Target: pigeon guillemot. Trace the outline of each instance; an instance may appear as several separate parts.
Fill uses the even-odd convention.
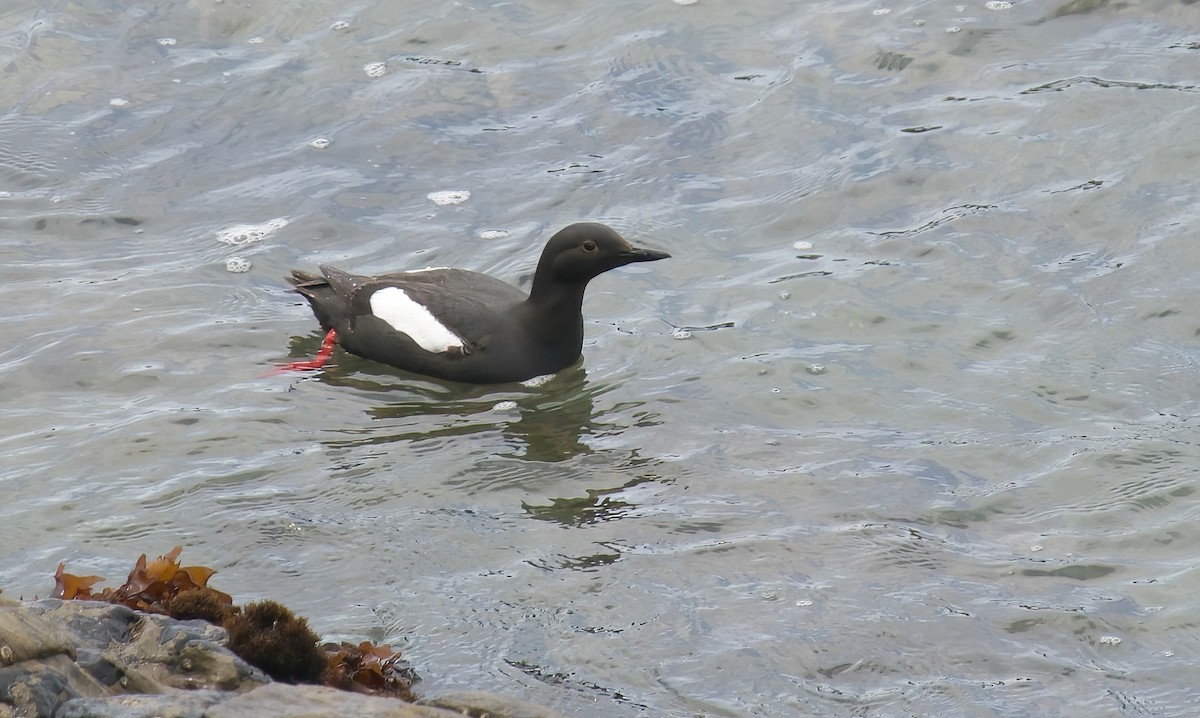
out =
[[[461,269],[437,268],[394,273],[374,277],[349,274],[329,266],[321,266],[321,276],[295,269],[289,281],[308,302],[327,335],[320,358],[314,362],[294,364],[294,368],[319,368],[336,343],[354,354],[412,372],[454,381],[482,384],[520,381],[557,372],[573,364],[580,357],[583,338],[582,301],[588,281],[602,273],[633,262],[655,261],[671,256],[664,252],[633,247],[614,230],[599,223],[575,223],[557,232],[544,247],[528,296],[516,287],[484,274]]]

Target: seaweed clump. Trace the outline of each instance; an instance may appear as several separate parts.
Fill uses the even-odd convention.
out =
[[[223,593],[204,587],[182,591],[170,599],[166,604],[167,613],[174,618],[181,620],[201,619],[216,625],[223,625],[230,616],[237,614],[238,609],[234,606],[223,601]]]
[[[202,566],[182,567],[178,559],[183,549],[180,545],[149,563],[142,553],[124,584],[116,588],[92,589],[103,577],[69,575],[61,562],[54,576],[56,583],[53,597],[68,600],[94,600],[121,604],[137,610],[168,615],[179,620],[202,619],[227,629],[229,648],[244,660],[264,671],[275,680],[284,682],[322,684],[348,691],[416,700],[410,688],[419,678],[400,653],[385,645],[339,643],[319,645],[320,637],[310,629],[307,621],[276,601],[264,600],[240,607],[233,604],[231,596],[206,585],[216,570]]]
[[[310,629],[306,619],[297,616],[289,609],[275,601],[265,600],[245,605],[239,612],[230,616],[223,625],[228,633],[229,647],[246,661],[258,667],[276,680],[293,683],[322,683],[327,667],[326,658],[318,646],[320,637]]]
[[[420,678],[398,652],[393,652],[390,646],[363,642],[357,645],[346,642],[324,644],[321,648],[326,654],[329,666],[325,680],[327,685],[344,690],[391,696],[410,702],[417,700],[410,687]]]
[[[130,572],[124,584],[117,588],[105,588],[98,593],[93,592],[92,586],[103,579],[97,576],[78,577],[64,572],[64,564],[60,563],[55,574],[56,586],[53,597],[65,599],[95,600],[121,604],[133,609],[152,613],[169,614],[169,602],[181,593],[199,589],[209,592],[211,599],[227,606],[232,606],[232,596],[207,587],[207,581],[215,573],[214,569],[201,566],[182,567],[178,559],[183,547],[178,547],[148,563],[145,553],[141,555]]]

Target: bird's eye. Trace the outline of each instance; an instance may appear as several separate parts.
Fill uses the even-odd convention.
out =
[[[591,240],[586,240],[582,245],[583,250],[588,253],[592,253],[597,250],[597,246],[595,242]]]

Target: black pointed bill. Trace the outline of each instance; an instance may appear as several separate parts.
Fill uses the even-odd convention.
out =
[[[661,251],[641,248],[632,247],[621,253],[621,257],[629,262],[642,262],[659,260],[672,257],[669,253]]]

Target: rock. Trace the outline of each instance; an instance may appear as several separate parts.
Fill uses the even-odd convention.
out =
[[[204,718],[328,718],[353,715],[357,718],[462,718],[463,714],[432,707],[406,703],[398,700],[347,692],[320,686],[274,683],[233,697],[208,711]]]
[[[266,676],[224,647],[225,633],[223,629],[201,620],[178,621],[162,615],[141,613],[119,605],[99,602],[47,599],[28,605],[28,610],[39,613],[40,618],[69,629],[76,642],[80,665],[98,682],[118,692],[135,693],[162,693],[171,688],[193,690],[199,689],[246,690],[268,682]]]
[[[135,694],[97,698],[79,698],[65,701],[54,714],[54,718],[203,718],[210,707],[224,700],[230,695],[226,692],[211,690],[197,690],[184,693],[158,694]]]
[[[559,718],[555,714],[537,706],[508,700],[481,692],[464,692],[443,707],[405,703],[397,700],[341,691],[319,686],[272,683],[241,693],[202,690],[164,695],[133,695],[99,698],[77,698],[63,702],[53,718],[332,718],[346,716],[358,718],[461,718],[465,715],[495,718]]]
[[[53,622],[34,616],[22,604],[0,597],[0,665],[8,666],[13,664],[63,653],[73,656],[75,643],[72,637]]]
[[[146,615],[132,643],[118,648],[117,656],[123,663],[160,684],[183,689],[211,688],[230,691],[247,690],[270,681],[264,674],[224,647],[225,632],[222,628],[197,620],[180,622],[160,615]]]
[[[202,620],[180,621],[162,615],[140,613],[116,604],[48,599],[31,603],[17,603],[0,596],[0,718],[331,718],[347,716],[366,718],[461,718],[465,716],[496,718],[559,718],[558,714],[542,707],[482,692],[464,691],[431,698],[416,704],[319,686],[276,683],[224,647],[225,631]]]
[[[7,706],[12,714],[24,716],[61,716],[66,709],[76,716],[201,715],[205,711],[204,695],[196,689],[211,691],[216,702],[229,691],[247,690],[268,683],[266,676],[223,647],[224,630],[202,621],[176,621],[164,616],[140,613],[116,604],[49,599],[26,604],[0,599],[0,706]],[[176,694],[187,688],[186,699]]]
[[[455,691],[420,701],[422,704],[453,710],[456,715],[483,716],[490,718],[562,718],[560,714],[541,706],[499,696],[481,691]]]
[[[51,716],[57,706],[67,699],[82,696],[97,696],[105,694],[105,690],[76,665],[68,655],[62,654],[25,661],[10,667],[0,669],[0,700],[12,706],[18,715],[37,716]]]

